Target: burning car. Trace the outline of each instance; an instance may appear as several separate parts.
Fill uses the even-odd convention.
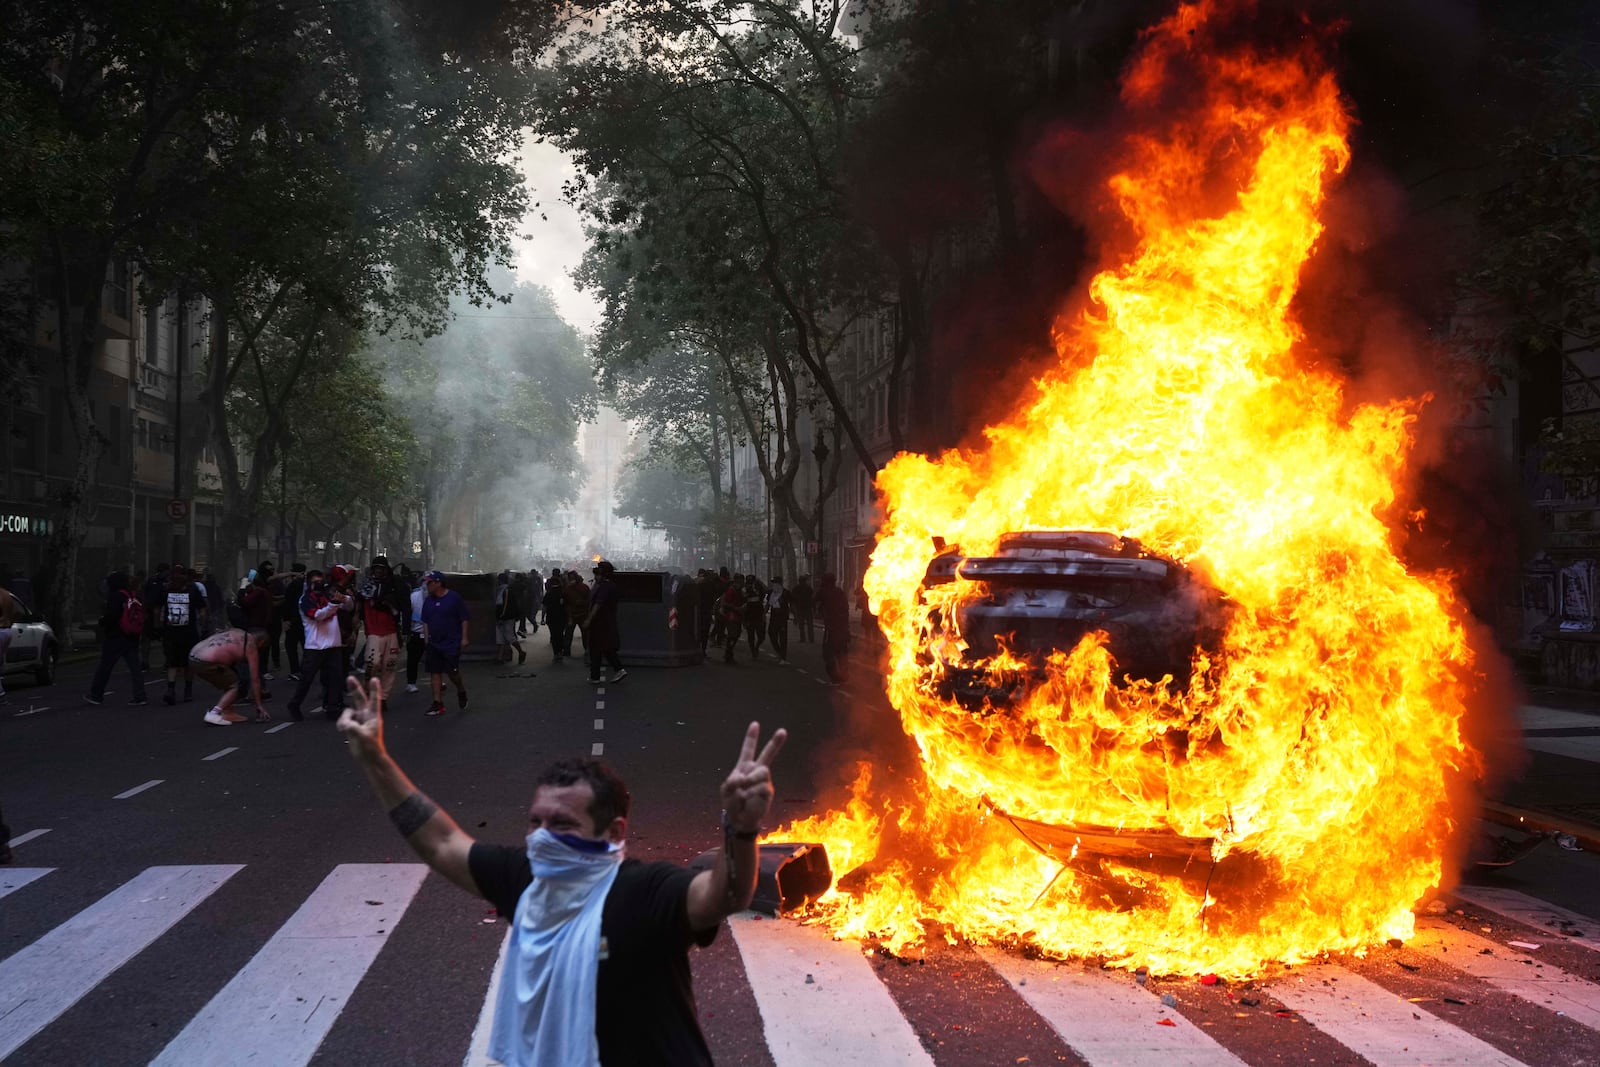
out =
[[[1069,651],[1090,633],[1103,632],[1121,675],[1157,682],[1187,683],[1196,647],[1216,647],[1225,613],[1225,599],[1208,581],[1179,562],[1148,552],[1139,542],[1101,531],[1039,531],[1005,533],[992,555],[966,556],[957,545],[945,548],[930,563],[923,581],[924,595],[959,582],[972,583],[957,597],[952,620],[935,608],[932,620],[941,626],[952,622],[960,640],[929,644],[948,651],[941,666],[941,694],[971,708],[1006,706],[1041,676],[1045,660],[1054,651]],[[989,661],[1007,652],[1006,663],[1023,662],[1024,668],[995,668]]]

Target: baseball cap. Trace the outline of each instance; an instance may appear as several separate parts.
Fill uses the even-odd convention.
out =
[[[443,583],[445,582],[445,575],[439,570],[433,569],[425,572],[422,576],[422,581],[426,582],[433,581]]]
[[[604,559],[597,561],[593,569],[596,572],[605,575],[609,575],[615,572],[614,565],[608,561]]]
[[[370,567],[376,567],[381,566],[386,568],[390,568],[390,563],[386,555],[378,555],[371,560]]]

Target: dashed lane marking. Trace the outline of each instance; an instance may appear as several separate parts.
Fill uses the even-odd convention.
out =
[[[604,696],[607,691],[605,686],[601,686],[596,689],[596,696]]]
[[[50,710],[50,706],[42,706],[36,707],[30,702],[29,707],[25,710],[20,710],[12,713],[12,717],[24,717],[44,712]]]
[[[231,746],[220,750],[202,758],[202,761],[214,761],[233,752],[238,751],[238,746]]]
[[[593,728],[597,731],[603,730],[605,720],[602,718],[595,718]]]
[[[594,742],[591,747],[591,755],[595,757],[603,756],[604,752],[604,742]]]
[[[597,700],[595,706],[595,710],[605,710],[606,706],[606,702],[603,700]]]
[[[165,781],[160,779],[154,779],[146,782],[116,795],[111,799],[127,799],[163,783]]]
[[[0,898],[5,896],[52,872],[56,868],[9,868],[0,871]]]
[[[10,839],[7,846],[14,848],[51,832],[50,828],[41,828],[29,831]]]
[[[263,731],[266,734],[273,734],[286,729],[294,725],[294,721],[286,721]]]

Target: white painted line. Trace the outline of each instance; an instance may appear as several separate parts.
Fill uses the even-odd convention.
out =
[[[907,1064],[930,1065],[934,1062],[855,942],[833,940],[825,931],[787,920],[758,919],[746,911],[728,919],[762,1018],[768,1048],[776,1067],[838,1067],[843,1064]]]
[[[4,1059],[75,1004],[83,996],[162,935],[243,867],[238,865],[151,867],[35,942],[0,963],[0,1060]]]
[[[125,799],[129,798],[163,783],[164,780],[157,779],[148,781],[138,786],[132,788],[122,793],[116,795],[111,799]]]
[[[1587,932],[1600,927],[1600,919],[1564,909],[1513,890],[1504,888],[1471,886],[1459,886],[1450,893],[1475,907],[1494,912],[1502,916],[1547,932],[1543,937],[1563,943],[1576,944],[1595,951],[1600,951],[1600,937],[1558,935],[1562,921]]]
[[[29,831],[10,839],[7,846],[14,848],[51,832],[50,828],[41,828]]]
[[[594,724],[593,728],[597,731],[603,730],[605,721],[602,717],[594,719]]]
[[[603,700],[597,700],[595,706],[595,710],[602,711],[606,709],[606,702]]]
[[[308,1063],[419,889],[429,869],[422,864],[348,864],[337,866],[276,933],[153,1060],[150,1067],[170,1067],[237,1062],[243,1050],[253,1050],[281,1067]]]
[[[238,750],[238,746],[231,746],[218,751],[202,758],[202,761],[214,761],[228,754]]]
[[[2,868],[0,872],[0,898],[5,896],[52,872],[56,868]]]
[[[488,1050],[493,1016],[498,996],[510,934],[508,929],[500,948],[492,973],[488,989],[472,1037],[463,1067],[491,1067],[499,1062],[489,1057]]]
[[[1300,1013],[1307,1021],[1377,1067],[1415,1067],[1419,1064],[1483,1067],[1523,1067],[1518,1060],[1426,1011],[1422,1004],[1413,1003],[1356,974],[1334,965],[1308,967],[1294,978],[1272,983],[1268,988],[1282,1003]]]
[[[49,706],[36,707],[30,703],[26,711],[17,711],[12,713],[12,717],[25,717],[50,710]]]
[[[1419,920],[1417,936],[1410,944],[1438,960],[1486,982],[1507,993],[1550,1011],[1561,1011],[1580,1024],[1594,1030],[1600,1030],[1600,987],[1539,959],[1537,952],[1523,953],[1437,919]]]
[[[597,696],[604,696],[606,693],[606,687],[603,685],[597,688],[595,692]]]
[[[603,756],[604,752],[604,746],[603,742],[594,742],[591,747],[591,755],[595,757]]]
[[[266,734],[273,734],[286,729],[294,725],[293,720],[280,723],[262,732]]]
[[[980,955],[1081,1057],[1097,1067],[1159,1063],[1166,1067],[1243,1067],[1243,1062],[1177,1011],[1163,1006],[1157,996],[1137,985],[1132,975],[1125,972],[1086,971],[1081,964],[1020,959],[997,949],[978,949]]]

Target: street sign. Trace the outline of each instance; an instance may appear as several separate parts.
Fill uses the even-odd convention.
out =
[[[819,554],[819,542],[815,540],[809,540],[805,542],[805,555],[810,556],[815,556]]]
[[[169,518],[175,523],[180,523],[188,519],[190,503],[187,499],[174,498],[167,501],[166,511]]]

